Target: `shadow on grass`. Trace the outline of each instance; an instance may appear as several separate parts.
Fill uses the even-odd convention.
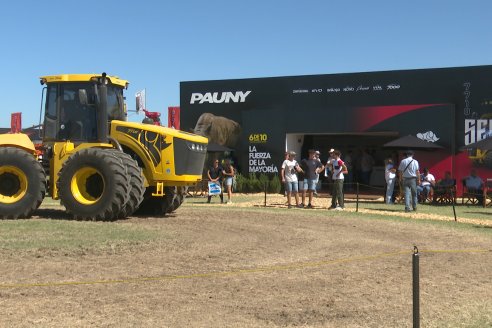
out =
[[[41,208],[43,209],[38,209],[33,213],[33,217],[36,217],[40,219],[56,220],[71,221],[87,221],[108,222],[123,221],[128,220],[131,218],[153,218],[164,219],[177,217],[175,213],[166,214],[165,216],[159,217],[154,215],[146,214],[134,214],[126,218],[122,218],[110,220],[89,220],[91,219],[83,220],[77,220],[75,219],[63,209]]]
[[[401,208],[390,209],[384,208],[371,208],[367,207],[367,208],[359,206],[359,209],[363,209],[379,211],[386,212],[394,213],[399,212],[403,212],[405,211]]]
[[[73,217],[67,213],[64,209],[56,209],[44,208],[40,209],[37,209],[32,215],[42,219],[64,220],[70,221],[68,220],[73,220]]]
[[[479,229],[492,229],[492,226],[476,225],[475,225],[472,227]]]
[[[480,212],[476,211],[478,212],[472,211],[466,211],[462,213],[471,214],[476,214],[481,215],[492,216],[492,212]]]

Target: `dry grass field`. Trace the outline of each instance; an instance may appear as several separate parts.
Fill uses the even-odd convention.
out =
[[[268,199],[271,206],[263,208],[261,195],[255,198],[237,197],[233,205],[205,204],[204,198],[192,198],[174,214],[165,218],[132,218],[115,222],[80,222],[68,220],[63,210],[54,204],[44,204],[31,220],[0,221],[0,289],[0,327],[343,327],[412,327],[412,249],[415,244],[420,249],[421,327],[492,327],[492,231],[487,224],[445,222],[435,214],[416,213],[410,216],[395,210],[378,211],[377,207],[356,213],[351,203],[346,211],[329,211],[320,207],[325,200],[317,199],[318,210],[285,209],[282,197]]]

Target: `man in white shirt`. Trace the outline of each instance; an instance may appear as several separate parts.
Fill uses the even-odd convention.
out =
[[[385,162],[385,178],[387,186],[385,203],[388,204],[393,204],[392,200],[393,196],[396,174],[396,169],[394,166],[392,158],[388,158]]]
[[[287,194],[288,208],[291,208],[291,196],[293,192],[294,194],[297,208],[301,206],[299,204],[298,187],[298,183],[297,172],[302,171],[298,163],[295,159],[296,153],[291,150],[288,154],[288,158],[282,163],[281,170],[281,177],[285,187]]]
[[[401,182],[404,189],[405,205],[405,212],[410,212],[413,208],[413,212],[417,210],[417,185],[420,185],[420,176],[419,165],[418,161],[413,158],[414,153],[410,150],[405,152],[406,158],[400,162],[398,170]]]
[[[428,168],[424,168],[423,172],[424,172],[421,176],[421,183],[417,186],[417,190],[418,198],[422,200],[422,202],[425,202],[431,190],[435,185],[436,181],[435,182],[435,177],[430,173],[429,172]]]

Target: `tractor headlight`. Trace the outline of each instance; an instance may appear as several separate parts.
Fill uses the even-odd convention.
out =
[[[207,146],[203,144],[191,142],[188,141],[187,144],[188,149],[192,151],[202,152],[206,152]]]

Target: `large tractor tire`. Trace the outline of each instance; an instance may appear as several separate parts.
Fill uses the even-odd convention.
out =
[[[44,198],[46,191],[46,178],[45,173],[41,165],[32,154],[30,154],[24,150],[12,147],[4,147],[0,149],[0,219],[20,219],[30,217],[35,210],[39,207]]]
[[[114,149],[113,154],[121,160],[126,169],[126,173],[129,177],[130,181],[129,198],[125,205],[122,209],[117,218],[125,218],[133,214],[140,205],[144,198],[145,187],[144,186],[144,180],[142,170],[138,165],[138,162],[129,155],[121,151]]]
[[[113,155],[113,150],[101,148],[88,148],[79,151],[70,156],[64,163],[60,172],[57,184],[61,204],[64,205],[68,213],[72,215],[75,219],[84,220],[110,220],[117,219],[122,210],[129,198],[130,180],[125,167],[121,159]]]
[[[173,198],[172,206],[169,207],[169,213],[176,211],[184,202],[188,188],[189,187],[174,187],[172,191],[172,192],[175,196]]]
[[[161,217],[173,212],[183,203],[186,193],[187,187],[165,187],[164,190],[165,194],[164,197],[154,197],[150,194],[152,193],[151,188],[147,188],[147,190],[144,196],[144,200],[137,211],[137,214],[141,215],[145,215]]]

